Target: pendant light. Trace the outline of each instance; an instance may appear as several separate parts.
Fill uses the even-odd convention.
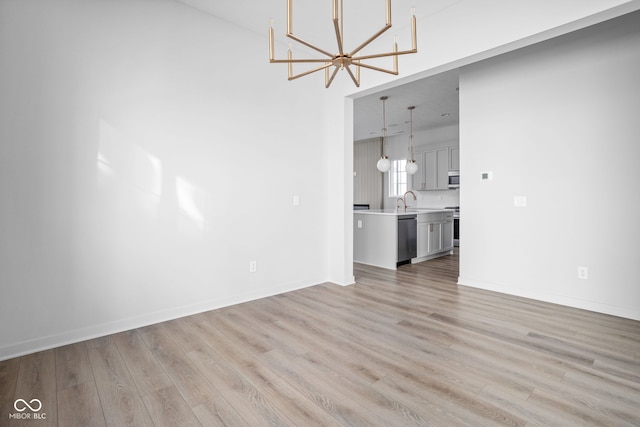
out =
[[[377,163],[377,169],[383,173],[389,171],[391,164],[390,160],[388,158],[385,154],[385,144],[387,135],[386,120],[386,114],[385,103],[388,98],[387,96],[383,96],[379,99],[382,101],[383,109],[383,117],[382,140],[382,154],[380,158]]]
[[[412,175],[416,173],[418,169],[418,166],[414,159],[413,135],[413,111],[415,108],[415,106],[409,106],[408,108],[410,112],[410,133],[408,150],[409,152],[409,158],[406,166],[406,170],[407,174]]]

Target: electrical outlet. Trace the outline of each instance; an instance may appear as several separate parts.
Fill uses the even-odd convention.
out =
[[[298,195],[294,195],[293,198],[293,206],[299,206],[300,204],[300,199]]]
[[[526,196],[519,195],[515,195],[517,196],[514,196],[514,206],[517,207],[526,207],[527,205],[527,200]]]
[[[578,278],[581,279],[588,279],[588,267],[583,266],[579,266],[578,269]]]
[[[362,220],[357,220],[357,228],[360,228],[358,229],[362,228]]]
[[[255,273],[257,270],[257,261],[250,261],[249,266],[249,272],[251,273]]]

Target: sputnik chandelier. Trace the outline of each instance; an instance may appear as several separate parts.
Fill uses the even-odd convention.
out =
[[[339,70],[346,70],[356,86],[360,87],[360,71],[362,67],[398,76],[398,56],[417,52],[416,22],[415,11],[412,7],[411,20],[412,50],[398,51],[397,39],[394,42],[393,51],[384,53],[356,56],[360,51],[376,39],[391,27],[391,0],[386,0],[386,24],[376,33],[353,50],[349,52],[345,52],[343,44],[343,0],[332,0],[333,6],[333,24],[336,37],[338,54],[333,54],[299,38],[293,34],[292,0],[287,0],[287,29],[286,36],[293,40],[322,54],[328,58],[321,59],[293,59],[291,46],[288,48],[288,59],[275,59],[273,21],[271,21],[269,29],[269,55],[270,63],[288,63],[288,81],[290,81],[325,69],[325,87],[329,88]],[[367,60],[383,57],[393,57],[393,69],[389,70],[361,62]],[[293,74],[293,65],[297,63],[322,63],[322,65],[298,74]],[[334,69],[330,74],[330,69],[333,65]],[[355,67],[355,74],[350,67]]]

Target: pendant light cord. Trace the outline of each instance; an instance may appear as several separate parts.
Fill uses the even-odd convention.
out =
[[[408,107],[408,108],[410,112],[410,128],[409,149],[409,155],[410,159],[408,159],[412,162],[414,161],[414,157],[413,136],[413,110],[415,106]]]
[[[383,95],[380,99],[382,100],[383,110],[383,118],[382,139],[382,152],[383,158],[385,155],[385,144],[387,135],[386,120],[386,109],[385,104],[388,97]]]

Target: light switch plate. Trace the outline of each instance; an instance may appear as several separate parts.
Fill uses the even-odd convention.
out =
[[[526,207],[527,203],[527,200],[526,196],[519,195],[515,195],[517,196],[514,196],[514,206],[517,207]]]

